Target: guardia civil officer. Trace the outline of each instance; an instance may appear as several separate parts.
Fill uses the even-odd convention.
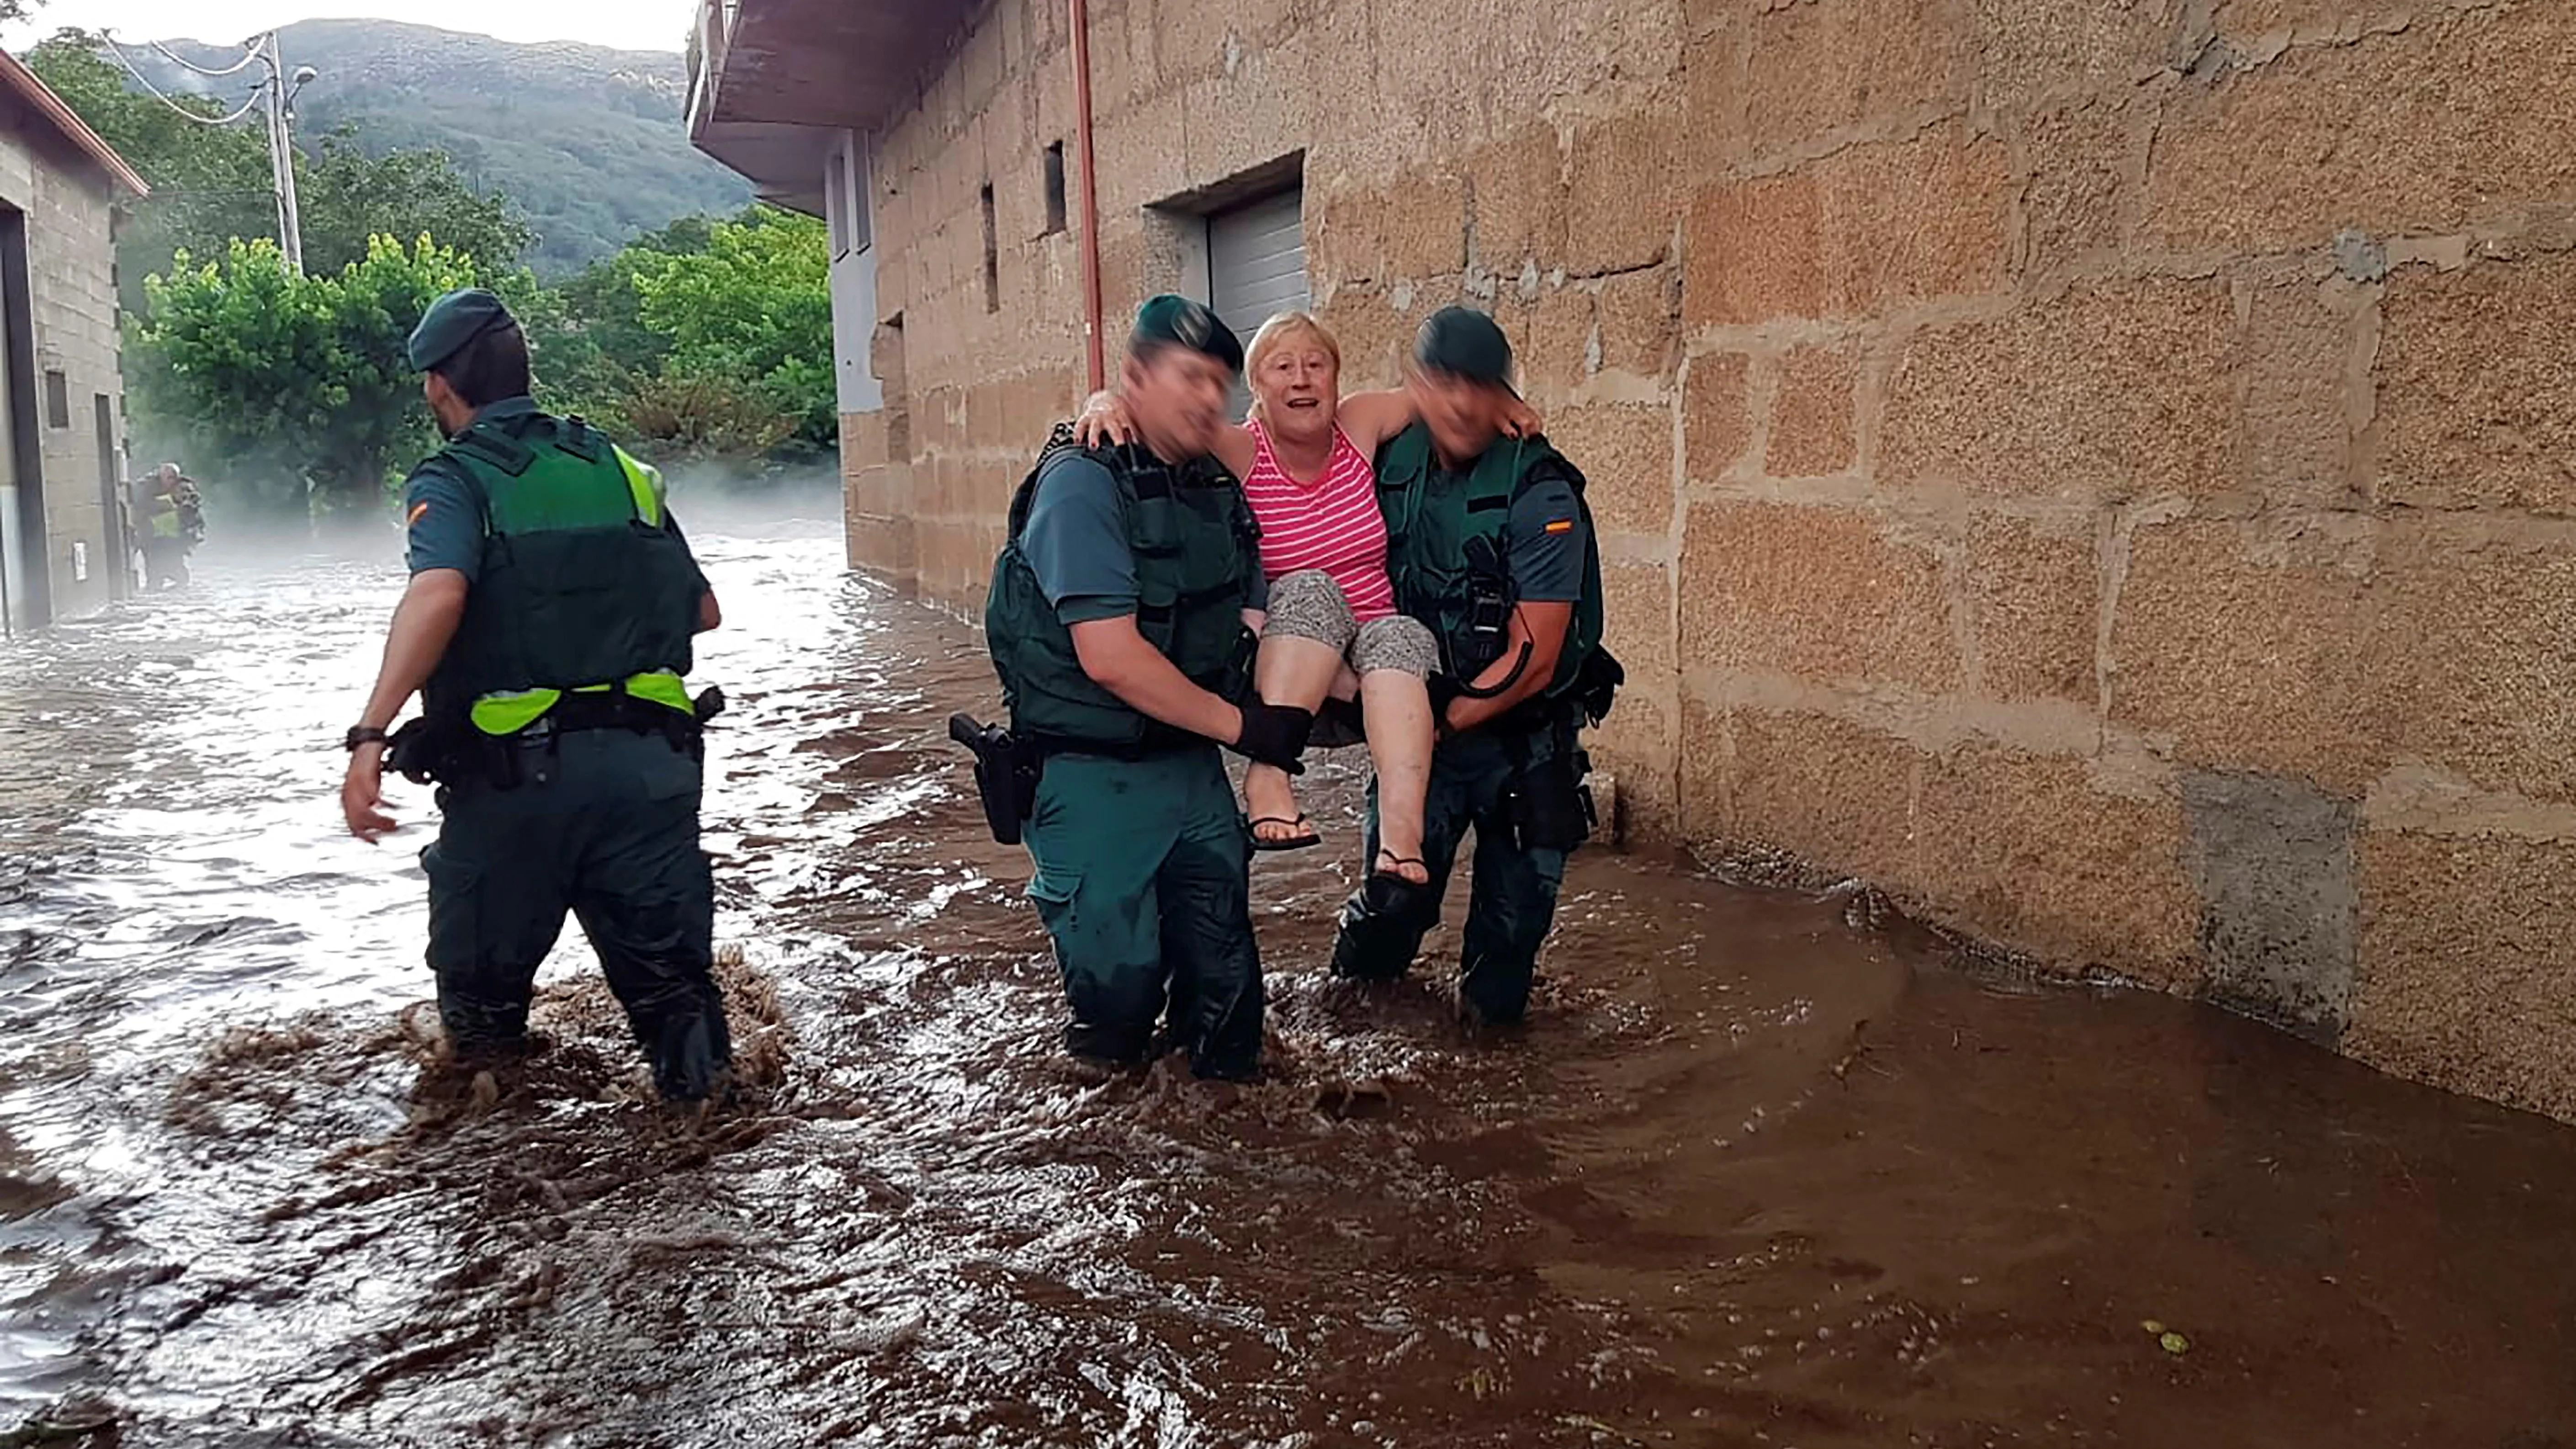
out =
[[[695,634],[718,625],[719,607],[668,509],[661,477],[578,419],[549,416],[532,403],[528,353],[521,328],[492,293],[469,289],[437,298],[410,337],[408,352],[447,444],[413,472],[405,491],[411,581],[394,615],[376,685],[347,741],[351,756],[341,798],[348,829],[370,843],[395,826],[380,804],[390,724],[417,690],[423,717],[396,740],[394,767],[440,782],[441,830],[422,856],[430,891],[429,958],[449,1044],[466,1059],[523,1047],[534,977],[570,910],[588,937],[667,1099],[702,1100],[722,1086],[731,1046],[712,969],[711,868],[699,844],[701,720],[721,698],[694,705],[683,685]]]
[[[1603,602],[1598,552],[1581,473],[1542,437],[1505,438],[1512,356],[1501,329],[1484,313],[1453,306],[1434,313],[1419,330],[1405,379],[1421,420],[1385,445],[1376,459],[1379,502],[1388,528],[1390,573],[1401,611],[1428,626],[1441,642],[1444,670],[1431,681],[1441,735],[1433,756],[1422,841],[1428,885],[1374,876],[1346,905],[1331,967],[1341,977],[1391,980],[1407,971],[1439,913],[1447,879],[1467,833],[1476,836],[1472,889],[1463,935],[1459,1009],[1469,1024],[1522,1021],[1569,853],[1587,838],[1593,817],[1577,730],[1606,713],[1621,670],[1601,645]],[[1379,848],[1372,805],[1368,850]]]
[[[1029,892],[1055,945],[1071,1017],[1065,1040],[1074,1055],[1123,1065],[1151,1057],[1161,1023],[1201,1077],[1246,1079],[1258,1073],[1264,991],[1247,902],[1250,837],[1222,762],[1221,747],[1293,769],[1313,718],[1247,696],[1253,638],[1245,614],[1265,602],[1255,528],[1237,481],[1208,456],[1243,356],[1235,334],[1204,305],[1167,294],[1139,309],[1119,382],[1139,440],[1119,447],[1084,449],[1060,426],[1015,494],[988,598],[985,630],[1007,706],[1012,747],[1037,777],[1024,811],[1004,809],[996,833],[1021,813],[1034,873]]]

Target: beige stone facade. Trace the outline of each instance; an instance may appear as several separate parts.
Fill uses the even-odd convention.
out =
[[[2547,0],[1465,0],[1093,0],[1102,261],[1110,331],[1145,293],[1193,287],[1192,218],[1245,184],[1300,180],[1311,292],[1346,344],[1348,385],[1389,382],[1398,344],[1429,309],[1463,298],[1503,318],[1554,437],[1588,472],[1609,566],[1611,639],[1633,679],[1596,752],[1616,769],[1631,837],[1791,855],[1821,874],[1865,878],[1923,916],[2044,963],[2233,1002],[2405,1075],[2576,1119],[2576,152],[2558,123],[2576,97],[2576,5]],[[849,421],[851,557],[955,602],[980,593],[1012,485],[1082,384],[1080,228],[1050,229],[1040,188],[1046,147],[1072,137],[1075,89],[1059,0],[996,0],[979,8],[872,146],[884,412]],[[984,276],[986,187],[997,260]]]
[[[14,59],[0,54],[0,501],[0,567],[11,630],[98,610],[123,591],[125,546],[115,509],[124,423],[119,323],[112,230],[117,200],[142,194],[142,181]]]

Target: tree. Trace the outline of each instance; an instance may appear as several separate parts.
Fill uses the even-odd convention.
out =
[[[375,237],[431,235],[493,276],[510,270],[535,237],[531,229],[504,197],[475,190],[446,153],[424,149],[394,150],[371,156],[359,142],[353,127],[344,125],[320,137],[316,149],[300,156],[297,172],[305,264],[315,274],[328,274],[367,257]]]
[[[67,28],[29,50],[24,61],[153,186],[153,196],[132,207],[117,230],[121,306],[133,313],[144,306],[143,278],[168,271],[181,249],[201,256],[222,255],[232,238],[275,235],[273,179],[264,137],[241,122],[222,127],[210,123],[230,108],[203,97],[175,97],[185,114],[130,87],[127,72],[104,52],[104,38],[91,32]]]
[[[711,227],[705,252],[697,254],[644,253],[636,258],[632,279],[643,327],[669,342],[660,366],[665,375],[725,378],[742,382],[795,421],[795,437],[812,447],[829,448],[838,435],[826,233],[821,220],[759,206],[740,219]]]
[[[424,237],[410,247],[377,236],[364,255],[332,276],[292,274],[272,241],[233,242],[221,261],[194,265],[184,254],[172,274],[147,280],[151,316],[133,327],[127,357],[128,379],[147,411],[184,427],[203,454],[223,461],[212,482],[267,508],[332,513],[378,508],[396,465],[434,447],[435,434],[404,351],[408,333],[437,294],[478,281],[469,259]]]
[[[179,96],[173,105],[131,87],[125,69],[108,56],[103,35],[67,28],[29,51],[27,64],[152,184],[153,195],[134,205],[117,238],[121,304],[131,313],[148,306],[141,279],[170,271],[176,255],[224,256],[232,240],[276,236],[274,180],[264,135],[255,121],[210,124],[241,101]],[[350,126],[326,133],[295,158],[305,268],[323,276],[366,258],[373,235],[433,235],[496,275],[515,265],[535,236],[506,198],[477,190],[444,152],[422,148],[369,153]]]

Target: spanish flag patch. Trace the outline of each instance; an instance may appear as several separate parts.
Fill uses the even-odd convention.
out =
[[[429,510],[429,504],[425,501],[415,505],[410,511],[407,518],[407,526],[417,525]]]
[[[1544,525],[1544,531],[1550,534],[1562,534],[1571,532],[1574,526],[1574,522],[1571,518],[1551,521]]]

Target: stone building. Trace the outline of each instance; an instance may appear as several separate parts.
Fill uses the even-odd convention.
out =
[[[124,422],[112,232],[116,205],[147,193],[138,175],[27,68],[0,52],[0,594],[1,622],[12,632],[101,607],[127,589],[126,546],[119,508]]]
[[[1552,436],[1588,471],[1610,570],[1610,627],[1633,684],[1602,736],[1631,837],[1790,857],[2048,966],[2224,1000],[2398,1073],[2576,1120],[2576,366],[2576,156],[2552,122],[2576,97],[2576,5],[2547,0],[1456,0],[995,0],[957,5],[731,0],[710,7],[693,127],[763,133],[783,194],[822,193],[809,160],[826,156],[873,265],[866,360],[884,404],[845,419],[851,559],[960,603],[981,590],[1009,494],[1043,432],[1085,389],[1086,229],[1075,24],[1087,45],[1101,305],[1113,363],[1120,318],[1156,289],[1207,294],[1240,327],[1301,292],[1344,338],[1347,385],[1390,382],[1399,343],[1430,308],[1464,298],[1504,320]]]

